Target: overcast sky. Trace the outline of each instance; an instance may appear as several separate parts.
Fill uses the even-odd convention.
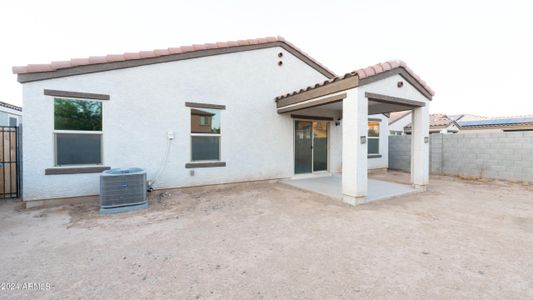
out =
[[[397,0],[341,1],[329,0],[281,1],[277,0],[259,1],[118,1],[108,0],[74,1],[48,1],[2,0],[0,4],[0,26],[2,41],[0,60],[0,101],[22,105],[22,88],[11,71],[11,66],[132,51],[149,50],[192,44],[281,35],[339,74],[391,59],[402,59],[437,92],[431,106],[431,113],[467,113],[492,116],[533,114],[533,97],[529,92],[533,86],[533,8],[530,1],[454,1],[401,1]]]

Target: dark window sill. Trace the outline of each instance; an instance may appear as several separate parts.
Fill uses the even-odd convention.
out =
[[[186,163],[185,168],[202,168],[221,167],[225,167],[227,163],[223,162],[194,162],[192,163]]]
[[[51,168],[45,169],[45,175],[53,175],[74,174],[97,173],[100,173],[106,170],[110,170],[110,167],[104,166],[99,166],[97,167],[71,167],[59,168],[61,167]]]
[[[380,158],[383,156],[380,154],[370,154],[366,157],[369,158]]]

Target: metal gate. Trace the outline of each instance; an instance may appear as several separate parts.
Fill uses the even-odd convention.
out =
[[[6,199],[7,198],[18,198],[20,195],[20,163],[19,165],[20,157],[20,147],[19,128],[10,126],[0,126],[1,139],[0,142],[0,198]]]

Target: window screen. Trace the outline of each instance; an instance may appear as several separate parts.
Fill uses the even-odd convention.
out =
[[[56,143],[57,165],[76,165],[95,164],[99,164],[102,162],[101,155],[101,140],[102,136],[99,134],[72,134],[56,133]]]

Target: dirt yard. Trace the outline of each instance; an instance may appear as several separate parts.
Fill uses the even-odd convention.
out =
[[[116,298],[174,298],[187,299],[218,298],[274,299],[307,298],[321,299],[344,298],[533,298],[533,187],[514,183],[469,181],[447,177],[432,177],[428,192],[352,207],[323,196],[299,190],[282,183],[265,182],[182,189],[153,194],[148,210],[113,215],[99,216],[96,203],[43,209],[21,210],[21,203],[3,201],[0,207],[0,274],[0,298]],[[390,173],[377,177],[406,182],[408,174]]]

